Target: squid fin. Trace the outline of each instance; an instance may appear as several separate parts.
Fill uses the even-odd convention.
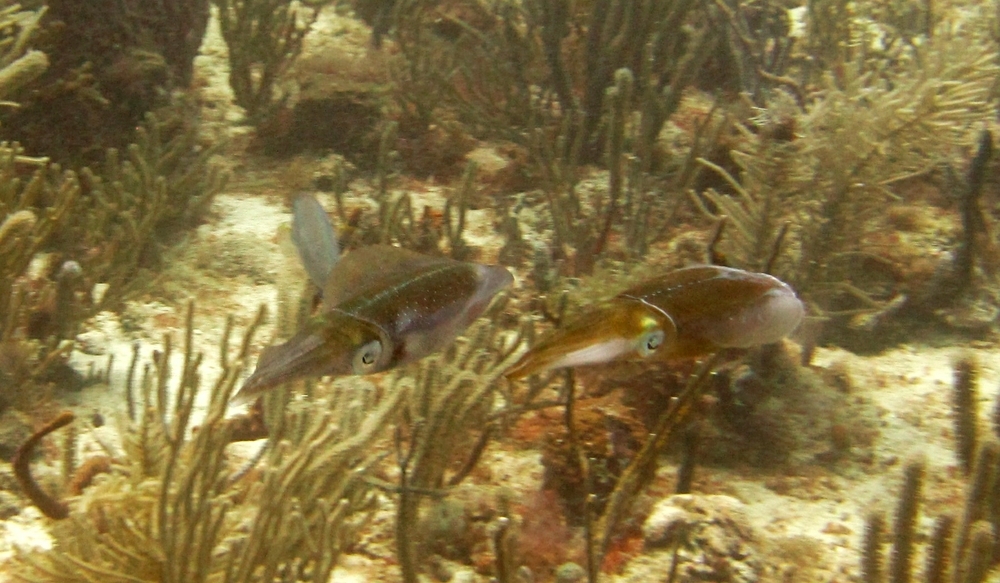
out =
[[[338,262],[340,254],[340,249],[336,234],[327,214],[315,197],[304,193],[296,194],[293,204],[293,214],[292,239],[297,249],[303,265],[314,284],[322,290],[331,272]]]

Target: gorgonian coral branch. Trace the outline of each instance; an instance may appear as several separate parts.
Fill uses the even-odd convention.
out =
[[[15,476],[24,493],[43,514],[54,519],[66,519],[69,514],[69,506],[45,492],[32,477],[30,470],[30,460],[38,443],[47,435],[67,425],[73,421],[76,416],[71,412],[67,411],[62,413],[31,436],[19,447],[12,461]]]

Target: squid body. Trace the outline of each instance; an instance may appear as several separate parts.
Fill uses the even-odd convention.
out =
[[[605,305],[592,308],[542,339],[525,353],[505,374],[512,381],[551,369],[635,359],[664,360],[703,356],[724,348],[744,348],[776,342],[791,333],[801,323],[805,308],[790,286],[770,275],[717,266],[705,265],[679,269],[647,281],[622,292]]]
[[[484,312],[496,294],[511,284],[514,278],[505,268],[424,255],[392,246],[376,245],[353,251],[341,257],[333,228],[326,213],[316,199],[307,195],[300,195],[294,200],[292,236],[309,277],[322,291],[322,308],[286,343],[265,349],[253,374],[247,379],[234,399],[243,401],[288,381],[311,377],[376,373],[427,356],[450,343]]]

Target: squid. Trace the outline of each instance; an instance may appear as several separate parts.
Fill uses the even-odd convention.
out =
[[[364,375],[384,371],[422,358],[447,346],[487,309],[495,296],[513,283],[513,275],[505,268],[425,255],[388,245],[373,245],[341,255],[334,230],[325,211],[315,198],[300,193],[293,201],[292,237],[309,277],[322,291],[322,306],[289,341],[263,350],[254,373],[244,382],[234,399],[238,402],[245,401],[267,390],[297,379],[326,376]]]
[[[804,316],[804,306],[790,286],[771,275],[712,265],[702,265],[679,269],[644,282],[620,293],[606,304],[591,308],[541,339],[516,361],[504,374],[509,380],[518,380],[547,370],[628,360],[666,361],[704,356],[726,348],[745,348],[777,342],[794,331]]]

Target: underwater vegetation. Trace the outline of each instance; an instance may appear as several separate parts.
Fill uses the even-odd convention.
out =
[[[998,473],[1000,469],[1000,445],[997,441],[996,426],[985,436],[981,435],[975,416],[978,405],[967,398],[978,391],[979,366],[974,357],[966,356],[955,363],[954,404],[958,444],[956,453],[969,480],[963,503],[954,505],[953,510],[936,518],[930,535],[926,540],[925,563],[920,580],[930,583],[939,581],[982,582],[995,573],[998,560],[996,531],[1000,513],[997,504]],[[920,458],[906,462],[891,531],[886,533],[884,516],[877,512],[871,513],[866,520],[861,568],[862,581],[866,583],[914,580],[912,563],[918,538],[916,533],[919,508],[926,475],[925,461]],[[888,569],[884,568],[882,547],[890,541],[892,549]]]
[[[873,352],[901,343],[993,341],[997,330],[996,165],[994,145],[1000,28],[994,6],[915,2],[668,0],[415,0],[293,3],[285,0],[213,0],[237,115],[217,114],[239,138],[234,146],[206,142],[200,86],[214,81],[193,63],[210,17],[207,0],[22,8],[8,3],[0,13],[0,94],[21,105],[4,112],[0,152],[0,405],[46,417],[13,463],[21,490],[49,519],[52,548],[19,550],[10,571],[22,581],[328,581],[344,553],[360,556],[403,580],[594,581],[607,580],[725,581],[808,580],[814,564],[779,573],[765,533],[750,532],[722,476],[739,474],[778,496],[848,496],[796,486],[896,471],[876,453],[887,417],[921,414],[884,409],[836,363],[812,364],[819,345]],[[155,352],[138,339],[128,375],[120,442],[78,461],[67,438],[62,482],[33,478],[32,469],[54,457],[47,432],[86,431],[81,416],[52,415],[51,396],[94,379],[68,366],[79,335],[100,311],[113,318],[173,269],[169,250],[205,220],[227,181],[214,156],[241,170],[241,197],[284,199],[295,217],[291,233],[310,281],[297,327],[279,317],[275,339],[254,343],[260,313],[236,350],[229,318],[215,360],[198,353],[193,305],[188,305],[180,348],[168,334]],[[930,477],[968,495],[928,503],[963,510],[927,531],[916,517],[930,471],[924,461],[905,462],[888,569],[882,568],[886,519],[873,512],[863,537],[840,523],[830,529],[864,557],[828,580],[913,581],[914,544],[928,540],[925,580],[982,581],[996,568],[996,443],[977,428],[977,364],[965,358],[955,366],[955,475]],[[357,29],[349,5],[373,26],[370,46],[328,49]],[[253,184],[277,164],[291,167],[273,193]],[[254,397],[248,413],[228,415],[233,397]],[[247,301],[218,273],[217,293]],[[247,367],[256,344],[266,344],[254,372]],[[324,190],[329,214],[312,194]]]
[[[271,581],[278,577],[299,581],[327,581],[337,559],[379,507],[379,489],[399,496],[396,528],[400,535],[399,559],[406,580],[417,580],[413,546],[420,539],[419,508],[425,497],[440,498],[467,477],[499,423],[526,403],[496,412],[490,405],[502,386],[502,372],[515,357],[492,326],[478,326],[470,342],[429,360],[416,377],[399,375],[384,394],[369,384],[313,387],[312,399],[329,399],[328,406],[318,410],[315,400],[292,402],[287,388],[268,392],[261,409],[250,412],[265,421],[268,443],[246,467],[226,450],[247,426],[245,417],[226,418],[225,410],[245,366],[254,330],[262,321],[263,311],[246,333],[234,357],[226,334],[220,347],[222,374],[207,390],[208,410],[196,425],[192,408],[203,398],[199,369],[203,355],[192,353],[194,306],[189,304],[181,359],[174,358],[170,335],[126,389],[136,409],[116,453],[79,494],[62,503],[34,485],[24,463],[39,438],[73,417],[65,414],[26,443],[18,477],[33,486],[28,493],[39,507],[54,508],[53,550],[21,553],[14,571],[18,581],[88,581],[97,576],[109,581],[206,581]],[[388,486],[375,475],[383,471],[389,426],[395,422],[399,487]],[[448,444],[467,445],[469,440],[482,442],[458,471],[444,478],[455,457],[467,455],[464,449],[449,449]],[[86,459],[68,474],[94,471]],[[179,365],[182,372],[175,387],[168,368]]]
[[[988,25],[971,24],[960,31],[943,19],[937,31],[929,23],[909,30],[895,12],[866,5],[857,8],[858,18],[879,18],[880,47],[867,51],[856,49],[871,32],[850,18],[821,19],[826,3],[810,3],[807,23],[818,36],[808,38],[810,53],[796,54],[788,15],[767,3],[733,12],[695,2],[496,4],[490,12],[475,3],[456,2],[434,7],[411,1],[400,5],[396,32],[406,64],[403,95],[429,103],[407,103],[403,109],[419,119],[445,123],[454,114],[480,136],[502,137],[525,148],[549,212],[552,241],[548,251],[569,275],[589,273],[602,255],[640,257],[661,240],[674,235],[684,193],[711,218],[727,220],[718,251],[735,267],[762,271],[781,239],[774,273],[790,281],[808,301],[832,315],[883,312],[919,290],[893,288],[867,274],[850,272],[859,257],[886,264],[904,260],[882,251],[881,228],[870,211],[893,205],[893,192],[950,164],[955,148],[969,144],[970,125],[989,118],[989,89],[997,71]],[[698,83],[693,72],[706,62],[711,47],[719,47],[734,76],[751,97],[752,103],[724,94],[675,119],[684,89]],[[609,172],[606,192],[581,188],[581,164],[600,160]],[[695,124],[680,152],[669,151],[661,137],[670,124]],[[452,37],[420,19],[461,23]],[[808,57],[822,52],[821,46],[838,47],[820,60],[830,59],[826,69]],[[905,42],[930,27],[933,33],[919,44]],[[685,22],[685,36],[657,32],[678,29]],[[903,283],[918,289],[922,280]]]
[[[219,12],[219,26],[228,48],[230,65],[229,82],[233,90],[235,103],[245,109],[248,121],[259,124],[280,108],[287,95],[279,96],[279,84],[290,65],[301,53],[303,40],[317,18],[320,7],[330,2],[307,2],[297,7],[285,0],[212,0]]]
[[[57,2],[33,11],[4,2],[3,51],[5,98],[11,100],[5,110],[3,138],[25,138],[26,144],[3,141],[0,198],[0,348],[0,404],[29,412],[58,388],[78,388],[86,380],[65,365],[81,322],[100,311],[117,305],[149,283],[148,271],[161,263],[164,247],[177,241],[177,229],[199,223],[226,176],[209,162],[218,149],[204,146],[199,140],[196,106],[179,96],[156,97],[157,113],[152,113],[153,104],[135,105],[100,82],[104,73],[93,68],[117,67],[106,59],[130,58],[126,40],[159,43],[173,82],[191,83],[191,63],[201,40],[197,29],[183,25],[196,18],[194,4],[166,3],[141,16],[144,26],[159,17],[186,27],[184,32],[158,29],[152,37],[105,13],[112,7],[79,9],[80,24],[95,19],[123,34],[102,38],[98,30],[80,30],[58,24],[75,8]],[[69,67],[78,67],[78,75],[93,75],[87,106],[74,107],[64,80],[57,80]],[[58,131],[50,129],[51,115],[71,114],[74,124],[97,124],[100,129],[60,123]],[[110,115],[115,123],[90,117],[82,111],[101,101],[101,116]],[[108,54],[102,47],[115,39],[125,53]],[[58,132],[75,131],[73,138],[95,141],[85,145]],[[87,61],[89,51],[100,51],[102,61]],[[29,128],[13,119],[22,114],[34,125]],[[39,84],[58,88],[59,95],[39,89]],[[35,130],[56,141],[41,143]],[[138,107],[125,113],[116,107]],[[102,152],[99,164],[94,152]],[[104,147],[121,144],[123,149]]]
[[[193,77],[193,63],[208,22],[208,0],[172,0],[151,3],[137,0],[103,3],[51,0],[29,18],[22,17],[19,26],[5,27],[4,31],[27,35],[12,47],[31,47],[46,56],[48,67],[4,97],[18,102],[20,107],[4,109],[2,139],[19,142],[33,155],[47,156],[63,164],[74,166],[99,162],[107,148],[124,148],[135,140],[135,130],[147,113],[171,103],[171,92],[190,87]],[[17,4],[5,0],[3,7],[16,9]]]
[[[103,166],[94,170],[86,166],[79,172],[65,170],[43,158],[27,157],[18,145],[5,146],[0,203],[4,218],[0,227],[0,301],[4,307],[2,336],[4,358],[0,364],[0,393],[5,406],[18,401],[18,410],[32,409],[22,396],[35,394],[35,402],[47,395],[53,372],[63,366],[83,321],[101,311],[121,305],[125,298],[144,289],[152,279],[145,275],[161,263],[165,246],[177,242],[177,227],[197,223],[206,213],[213,196],[222,189],[227,176],[209,162],[216,151],[196,148],[196,124],[173,126],[150,114],[137,132],[138,142],[127,148],[124,158],[116,149],[108,150]]]
[[[225,410],[245,363],[254,328],[261,322],[263,311],[247,332],[236,355],[230,354],[227,334],[220,349],[223,373],[209,388],[202,386],[198,371],[203,355],[192,353],[193,307],[189,305],[182,360],[175,360],[169,336],[134,386],[137,411],[107,472],[97,475],[64,519],[53,524],[54,549],[49,552],[29,552],[18,557],[13,576],[22,581],[215,581],[271,581],[276,579],[326,582],[338,556],[373,509],[373,487],[366,479],[380,455],[371,448],[399,407],[404,391],[380,399],[369,390],[331,393],[328,408],[298,407],[287,402],[287,393],[273,393],[268,425],[273,444],[259,455],[268,468],[243,475],[227,453],[235,423],[225,418]],[[194,427],[193,406],[202,393],[210,400],[206,415]],[[172,388],[169,366],[181,365],[180,385]]]

